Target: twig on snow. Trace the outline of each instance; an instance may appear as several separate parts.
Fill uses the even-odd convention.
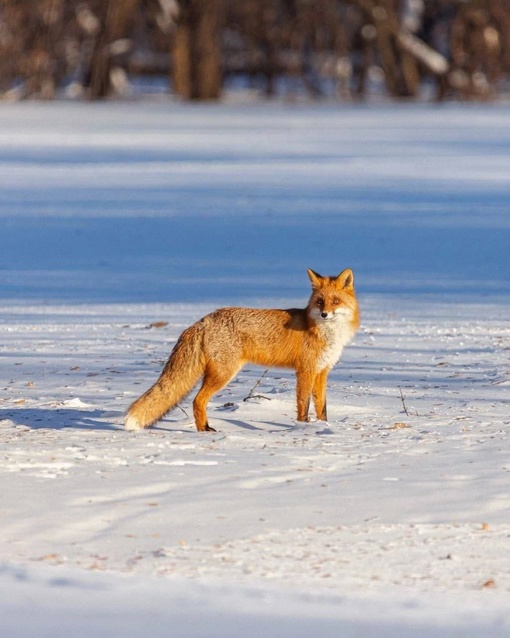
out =
[[[176,407],[183,412],[186,417],[187,418],[189,419],[190,418],[187,412],[186,411],[180,404],[176,404]]]
[[[402,400],[403,409],[406,416],[410,416],[410,412],[408,411],[402,389],[399,385],[398,387],[399,387],[401,402]]]
[[[251,399],[258,398],[262,398],[267,400],[271,400],[270,398],[260,394],[255,394],[255,391],[262,381],[268,372],[268,369],[265,369],[261,376],[256,382],[249,392],[247,396],[243,398],[244,403],[245,402]]]

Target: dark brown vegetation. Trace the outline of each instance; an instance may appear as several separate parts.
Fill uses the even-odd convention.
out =
[[[436,98],[489,99],[505,91],[510,71],[510,2],[506,0],[0,0],[0,94],[8,97],[51,99],[66,89],[67,94],[96,99],[126,94],[135,75],[158,75],[168,78],[168,88],[184,99],[218,99],[225,85],[236,80],[271,95],[286,91],[300,92],[312,96],[336,96],[347,99],[363,99],[377,88],[393,98],[422,98],[425,86]]]

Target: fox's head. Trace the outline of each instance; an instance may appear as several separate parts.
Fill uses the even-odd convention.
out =
[[[359,321],[358,308],[354,288],[354,277],[351,269],[344,270],[336,277],[323,277],[309,268],[307,272],[312,286],[312,293],[308,306],[308,314],[317,324],[341,319],[354,322],[356,328]]]

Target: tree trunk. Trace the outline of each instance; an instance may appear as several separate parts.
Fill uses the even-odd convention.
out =
[[[221,93],[222,76],[221,63],[220,30],[223,12],[223,0],[182,0],[180,4],[181,11],[174,36],[172,52],[172,77],[174,91],[184,99],[197,100],[218,99]]]
[[[99,99],[107,97],[111,93],[112,87],[111,73],[112,69],[112,44],[118,40],[126,38],[129,32],[129,26],[140,0],[102,0],[98,11],[101,27],[96,39],[85,81],[88,99]]]

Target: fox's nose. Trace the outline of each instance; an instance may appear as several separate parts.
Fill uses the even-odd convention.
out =
[[[321,311],[321,316],[322,318],[326,318],[328,317],[328,313],[324,311],[322,313]]]

